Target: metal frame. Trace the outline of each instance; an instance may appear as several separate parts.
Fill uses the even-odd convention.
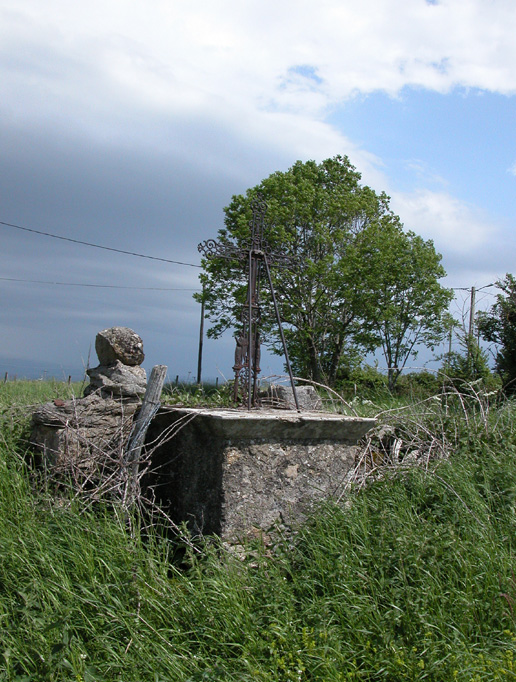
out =
[[[247,263],[248,279],[247,299],[241,315],[242,330],[237,342],[233,369],[235,373],[234,388],[234,401],[238,402],[239,393],[244,392],[244,400],[249,410],[259,404],[257,391],[261,352],[260,334],[261,310],[259,301],[260,283],[263,274],[265,274],[270,290],[297,412],[300,411],[299,404],[278,306],[270,270],[270,263],[287,265],[292,263],[292,259],[285,255],[271,251],[263,238],[264,222],[267,205],[262,196],[258,195],[252,202],[251,239],[247,249],[241,249],[233,245],[222,245],[211,239],[199,244],[197,250],[207,258],[237,258]]]

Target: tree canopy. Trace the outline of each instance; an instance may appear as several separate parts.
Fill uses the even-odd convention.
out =
[[[484,340],[498,345],[495,361],[496,369],[503,381],[506,393],[511,394],[516,393],[516,278],[511,274],[506,274],[504,280],[498,281],[497,286],[501,292],[496,296],[496,301],[488,312],[480,312],[477,317],[478,330]]]
[[[406,361],[420,343],[434,345],[442,335],[450,294],[437,280],[445,274],[432,243],[404,231],[400,219],[390,210],[388,197],[360,184],[361,177],[347,157],[337,156],[318,164],[314,161],[295,163],[287,172],[275,172],[243,195],[234,196],[225,211],[225,227],[218,232],[218,240],[222,245],[246,248],[250,239],[251,202],[260,193],[267,203],[265,237],[271,249],[289,255],[298,264],[293,267],[273,266],[272,274],[292,364],[298,375],[331,385],[338,379],[339,371],[354,357],[363,357],[366,352],[382,346],[394,383]],[[205,261],[202,279],[207,315],[212,323],[209,335],[215,338],[228,328],[237,328],[241,308],[245,300],[247,282],[241,263],[234,259],[213,258]],[[264,289],[262,335],[275,351],[280,350],[268,293]]]
[[[447,274],[441,264],[441,256],[436,252],[432,241],[426,241],[411,231],[404,232],[398,224],[370,225],[359,237],[363,243],[360,280],[363,284],[361,294],[364,306],[363,315],[363,328],[369,335],[369,348],[382,348],[388,371],[388,385],[391,390],[409,359],[415,358],[421,345],[433,350],[453,325],[453,318],[446,312],[453,295],[452,291],[440,285],[438,280]]]

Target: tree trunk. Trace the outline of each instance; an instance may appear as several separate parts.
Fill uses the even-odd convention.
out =
[[[310,374],[310,378],[314,381],[318,383],[323,383],[323,377],[320,365],[318,353],[312,338],[309,338],[308,343],[309,358]]]

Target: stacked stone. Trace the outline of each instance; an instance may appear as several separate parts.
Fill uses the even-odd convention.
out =
[[[118,397],[131,399],[136,398],[144,394],[146,389],[146,371],[140,366],[144,359],[143,342],[139,335],[127,327],[113,327],[97,333],[95,347],[99,362],[99,366],[86,370],[91,382],[84,392],[85,396],[97,391],[103,398]]]
[[[86,371],[91,380],[84,392],[84,397],[66,401],[55,400],[38,407],[32,416],[33,427],[30,441],[44,454],[48,463],[53,464],[56,472],[64,472],[76,479],[85,477],[93,482],[95,478],[94,471],[105,470],[108,460],[113,462],[132,430],[133,418],[141,403],[141,398],[146,392],[146,372],[140,365],[144,358],[142,338],[128,327],[114,327],[97,333],[95,345],[100,365]]]

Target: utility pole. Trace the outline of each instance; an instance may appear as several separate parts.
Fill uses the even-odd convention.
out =
[[[471,289],[470,307],[469,324],[468,334],[467,349],[467,364],[470,369],[472,369],[473,357],[474,330],[475,310],[475,304],[476,290],[474,286],[472,286]]]
[[[198,358],[197,379],[197,384],[200,385],[202,377],[202,365],[203,343],[204,330],[205,308],[205,287],[203,286],[202,294],[201,307],[201,317],[200,322],[199,343]]]
[[[471,288],[470,310],[469,323],[469,336],[473,339],[474,331],[475,306],[476,290],[473,285]]]

